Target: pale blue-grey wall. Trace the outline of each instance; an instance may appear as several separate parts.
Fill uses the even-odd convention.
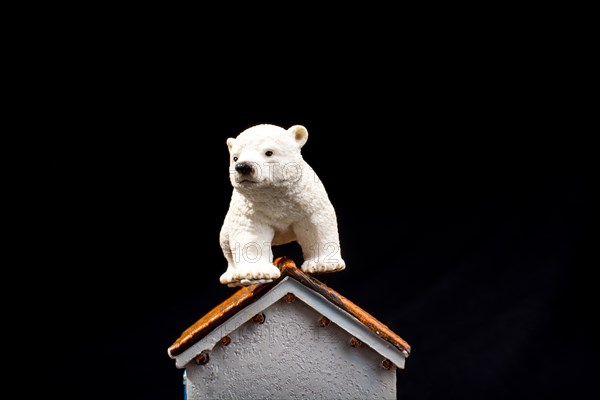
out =
[[[252,320],[247,321],[229,334],[231,341],[228,345],[218,344],[209,353],[209,362],[203,366],[192,362],[186,365],[185,387],[187,400],[212,399],[396,399],[396,367],[392,366],[389,370],[382,367],[383,356],[364,344],[359,347],[351,347],[351,335],[332,322],[326,328],[319,325],[321,315],[297,298],[291,304],[282,299],[274,303],[263,311],[266,318],[264,324],[258,324]]]

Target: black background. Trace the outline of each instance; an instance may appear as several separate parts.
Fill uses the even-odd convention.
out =
[[[559,398],[587,393],[594,385],[598,330],[592,324],[594,292],[592,252],[589,148],[558,83],[540,60],[541,54],[511,49],[501,56],[474,43],[461,51],[449,43],[402,55],[366,49],[360,56],[365,67],[351,66],[352,57],[340,49],[329,57],[346,56],[346,63],[330,63],[315,54],[297,58],[298,49],[275,59],[240,54],[229,65],[149,39],[143,48],[135,40],[100,49],[101,39],[84,42],[87,49],[65,63],[53,52],[48,75],[35,78],[43,111],[37,117],[49,130],[32,144],[42,152],[32,185],[30,215],[34,218],[35,255],[44,261],[31,289],[40,299],[31,318],[35,339],[45,339],[43,351],[35,357],[38,384],[66,398],[183,399],[182,375],[166,352],[183,330],[235,291],[217,281],[226,268],[217,237],[231,196],[226,139],[257,123],[306,126],[310,135],[302,154],[323,181],[337,212],[342,250],[347,270],[318,278],[378,318],[413,346],[404,370],[397,370],[398,399],[452,399]],[[275,253],[300,261],[297,246],[275,247]]]

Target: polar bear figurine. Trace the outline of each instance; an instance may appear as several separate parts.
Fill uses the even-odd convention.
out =
[[[272,281],[280,276],[280,271],[273,263],[272,246],[296,241],[300,245],[304,259],[300,269],[307,273],[323,273],[339,271],[345,269],[345,263],[341,256],[336,214],[324,187],[314,171],[302,157],[301,149],[308,139],[307,129],[301,125],[295,125],[287,129],[269,124],[259,124],[246,129],[235,138],[228,138],[226,142],[230,155],[230,181],[233,187],[232,197],[220,233],[220,244],[228,264],[227,269],[220,277],[220,282],[229,286],[241,286]]]

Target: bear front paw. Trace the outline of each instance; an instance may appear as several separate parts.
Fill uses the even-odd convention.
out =
[[[306,273],[312,274],[319,273],[327,273],[340,271],[345,269],[345,262],[341,259],[334,262],[326,262],[322,260],[308,260],[304,261],[301,267],[301,270]]]
[[[223,273],[220,277],[220,283],[224,284],[228,284],[228,285],[234,282],[235,282],[233,271],[233,268],[229,267],[228,268],[225,273]]]
[[[229,268],[221,277],[219,282],[226,284],[230,287],[251,285],[251,284],[272,282],[271,281],[280,277],[280,270],[273,264],[266,262],[260,262],[258,263],[247,263],[239,264],[233,268]]]
[[[280,277],[280,270],[274,265],[270,263],[266,262],[258,262],[256,263],[248,263],[238,264],[234,272],[233,278],[238,281],[244,279],[250,280],[271,279],[276,279]]]

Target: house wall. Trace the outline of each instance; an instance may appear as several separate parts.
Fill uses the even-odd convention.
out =
[[[396,366],[386,369],[382,367],[383,357],[366,345],[355,347],[351,345],[351,335],[333,323],[321,328],[319,321],[321,316],[299,299],[289,302],[281,299],[263,311],[265,319],[262,324],[249,320],[227,335],[231,340],[229,344],[217,344],[209,354],[209,362],[201,366],[193,362],[186,365],[186,395],[188,400],[209,399],[344,399],[364,398],[396,399]]]

